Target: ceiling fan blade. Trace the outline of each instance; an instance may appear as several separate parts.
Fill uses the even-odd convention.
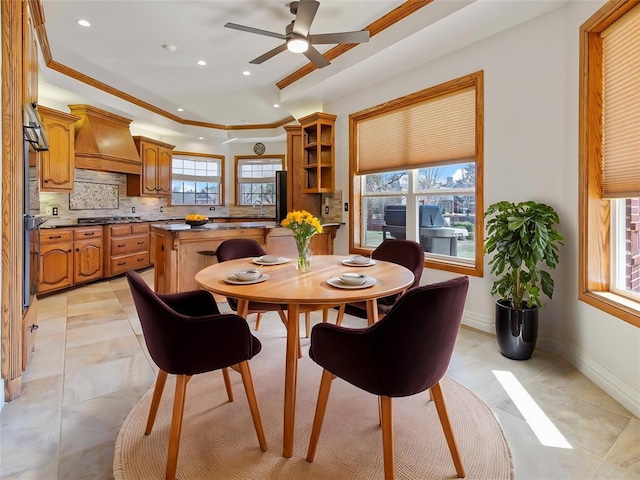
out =
[[[319,6],[319,2],[315,0],[299,0],[297,8],[296,17],[293,26],[292,32],[305,38],[309,33],[310,28]]]
[[[330,65],[330,63],[318,50],[311,46],[309,46],[308,50],[303,53],[317,68],[322,68],[326,66]]]
[[[241,31],[277,38],[283,40],[287,40],[285,35],[260,29],[255,28],[228,22],[223,26],[225,27]]]
[[[343,32],[337,33],[317,34],[309,35],[308,39],[311,44],[351,44],[368,42],[370,37],[368,29],[363,31]]]
[[[287,44],[285,43],[271,50],[249,62],[249,63],[254,64],[260,64],[267,60],[284,51],[287,50]]]

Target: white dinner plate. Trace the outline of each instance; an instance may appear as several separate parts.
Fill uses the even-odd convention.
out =
[[[351,260],[347,259],[346,259],[341,262],[343,265],[357,267],[366,267],[375,265],[377,262],[374,260],[370,260],[370,262],[365,264],[352,262]]]
[[[330,285],[337,288],[346,289],[359,289],[368,288],[376,284],[376,279],[372,277],[366,277],[365,283],[358,285],[346,284],[340,280],[340,277],[333,277],[326,281]]]
[[[257,279],[248,281],[242,281],[238,279],[235,275],[231,275],[225,278],[225,282],[236,285],[246,285],[259,283],[267,280],[270,277],[266,274],[261,274]]]
[[[255,257],[257,258],[253,258],[253,263],[263,266],[278,265],[286,263],[290,261],[290,259],[283,257],[278,257],[278,261],[274,262],[264,262],[259,258],[261,257]]]

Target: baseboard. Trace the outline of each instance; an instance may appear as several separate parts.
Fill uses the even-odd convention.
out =
[[[578,370],[633,414],[635,417],[640,418],[640,392],[634,389],[628,384],[604,367],[590,358],[582,354],[563,342],[559,342],[555,339],[545,338],[539,340],[539,346],[550,352],[558,353]]]
[[[491,334],[495,335],[494,319],[491,317],[484,316],[476,313],[465,311],[463,315],[462,324],[469,327]]]

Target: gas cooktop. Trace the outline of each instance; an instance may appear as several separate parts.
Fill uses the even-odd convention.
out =
[[[109,217],[96,217],[78,218],[77,221],[78,224],[98,224],[119,223],[142,222],[142,218],[138,216],[113,216]]]

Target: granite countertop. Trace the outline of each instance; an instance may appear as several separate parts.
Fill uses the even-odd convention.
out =
[[[265,221],[263,222],[240,222],[218,223],[209,223],[202,226],[192,227],[187,224],[164,224],[152,223],[151,226],[160,230],[171,231],[178,231],[191,230],[196,231],[219,230],[237,229],[260,228],[275,228],[279,226],[276,221]]]
[[[141,217],[136,217],[132,216],[130,219],[114,221],[106,220],[104,222],[92,223],[79,223],[74,219],[60,219],[49,216],[45,222],[39,228],[43,229],[96,226],[116,224],[127,223],[131,223],[175,221],[184,221],[184,216]],[[238,217],[209,217],[210,223],[207,225],[211,225],[218,220],[226,220],[245,219],[249,221],[258,220],[265,222],[275,223],[275,219],[271,217],[251,216],[240,216]],[[191,227],[183,223],[182,228],[189,228]],[[233,222],[236,223],[247,223],[245,222]],[[224,225],[223,222],[217,225]],[[236,227],[228,227],[231,228],[238,228]]]

